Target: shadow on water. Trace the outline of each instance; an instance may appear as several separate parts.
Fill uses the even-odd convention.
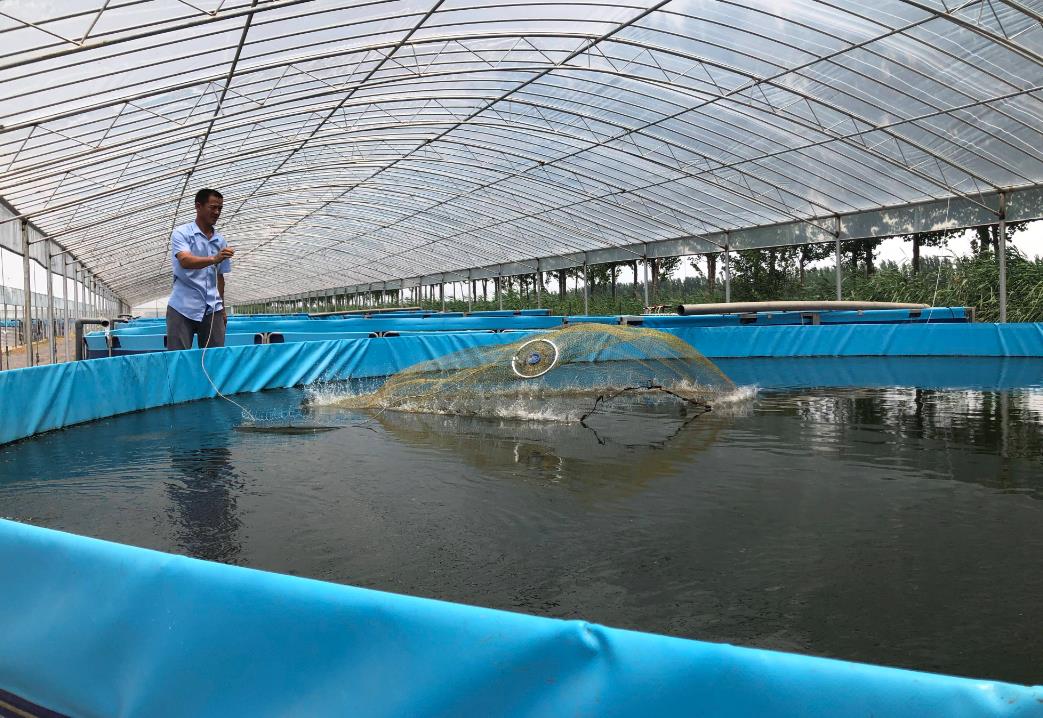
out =
[[[180,481],[167,481],[165,490],[169,500],[167,514],[178,544],[187,556],[228,563],[239,563],[242,548],[238,537],[242,527],[237,498],[245,486],[232,463],[232,453],[226,446],[216,445],[191,448],[181,447],[170,452],[170,466],[181,475]]]

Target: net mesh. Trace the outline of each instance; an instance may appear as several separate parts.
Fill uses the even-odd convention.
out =
[[[345,408],[572,421],[582,421],[600,408],[621,398],[648,406],[663,402],[708,408],[714,399],[735,389],[730,379],[689,344],[668,333],[645,328],[594,324],[578,324],[501,344],[466,349],[416,364],[395,374],[375,390],[338,397],[332,404]]]

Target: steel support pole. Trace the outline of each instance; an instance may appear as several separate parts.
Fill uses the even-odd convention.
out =
[[[583,267],[583,279],[584,285],[583,289],[584,309],[584,315],[589,317],[589,285],[588,264],[585,256]]]
[[[74,307],[76,319],[81,319],[82,317],[81,291],[80,286],[79,269],[73,267],[73,291]]]
[[[468,312],[471,312],[473,307],[473,281],[471,277],[471,270],[468,270],[467,295],[468,293]]]
[[[726,236],[724,248],[724,261],[725,283],[725,303],[731,303],[731,277],[730,254],[730,247],[729,238]]]
[[[32,326],[31,315],[32,311],[31,286],[31,270],[30,247],[28,229],[29,220],[24,218],[21,222],[21,227],[23,258],[23,319],[22,323],[26,354],[26,367],[34,366],[32,346]]]
[[[836,218],[836,224],[834,233],[835,243],[835,261],[836,283],[836,301],[842,301],[842,263],[841,252],[840,231],[839,218]]]
[[[443,273],[439,287],[440,289],[441,307],[443,314],[446,310],[445,285],[445,277]]]
[[[1007,323],[1007,276],[1006,255],[1007,251],[1006,232],[1006,192],[1002,190],[999,194],[998,231],[998,240],[999,284],[998,290],[999,296],[999,323]]]
[[[645,312],[649,311],[650,304],[649,293],[650,286],[649,273],[649,264],[647,256],[647,244],[645,247],[645,254],[643,258],[644,288],[643,287],[644,295],[644,302]]]
[[[44,241],[44,247],[46,260],[47,284],[47,328],[46,335],[48,342],[49,363],[54,364],[57,362],[57,349],[55,331],[55,318],[54,295],[52,263],[53,261],[51,254],[52,243],[50,239]]]
[[[8,291],[5,282],[6,273],[4,269],[3,253],[5,252],[4,248],[0,244],[0,307],[2,307],[2,315],[3,325],[0,329],[0,371],[4,368],[3,361],[7,354],[8,330]],[[7,358],[9,364],[9,356]]]
[[[71,262],[70,255],[65,254],[63,258],[63,342],[66,360],[70,358],[69,345],[69,329],[71,320],[70,299],[70,291],[69,274]]]
[[[502,310],[503,308],[503,300],[501,288],[502,275],[496,277],[495,284],[496,295],[497,297],[499,309]]]
[[[542,271],[541,273],[539,258],[536,261],[536,286],[537,308],[542,309]]]

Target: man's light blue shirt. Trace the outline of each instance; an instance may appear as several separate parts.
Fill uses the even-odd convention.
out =
[[[185,251],[194,256],[201,257],[213,256],[228,245],[223,236],[215,229],[212,237],[208,239],[194,221],[174,229],[171,238],[171,255],[174,280],[172,292],[168,302],[169,306],[187,318],[196,321],[201,321],[206,313],[219,311],[224,307],[217,289],[217,280],[213,266],[195,270],[184,269],[177,258],[178,253]],[[217,268],[219,273],[226,274],[231,271],[231,260],[225,260]]]

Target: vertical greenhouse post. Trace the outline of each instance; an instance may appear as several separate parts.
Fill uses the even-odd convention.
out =
[[[81,299],[80,270],[73,266],[73,290],[76,318],[79,319],[83,318]]]
[[[31,289],[31,283],[30,248],[28,230],[28,219],[22,219],[21,226],[23,257],[23,308],[22,327],[26,353],[26,367],[33,367],[32,338],[32,325],[31,314],[32,310]]]
[[[502,269],[500,274],[496,277],[495,284],[495,289],[498,302],[499,309],[502,310],[503,308],[503,300],[501,288],[502,276]]]
[[[49,363],[53,364],[57,363],[57,350],[55,332],[55,317],[53,275],[52,267],[53,259],[51,252],[52,242],[49,238],[44,241],[44,255],[46,259],[47,293],[47,328],[46,335],[48,343]]]
[[[473,280],[471,279],[472,273],[470,269],[468,271],[467,293],[468,299],[467,304],[468,308],[468,312],[472,312],[473,298]]]
[[[648,248],[646,243],[643,259],[644,281],[644,305],[646,313],[649,309],[650,304],[649,299],[649,265],[647,253]]]
[[[586,254],[584,254],[583,273],[583,279],[584,285],[583,289],[584,309],[584,316],[589,316],[589,289],[588,270],[588,266]]]
[[[542,308],[542,274],[540,266],[540,260],[536,259],[536,287],[537,307],[538,309]]]
[[[63,342],[66,360],[70,358],[69,343],[69,333],[71,318],[69,273],[71,261],[71,256],[67,252],[63,257]]]
[[[999,323],[1007,323],[1007,292],[1006,259],[1006,191],[999,191],[998,227],[998,259],[999,281],[998,293],[999,305]]]
[[[725,234],[724,253],[725,287],[725,303],[731,303],[731,277],[730,254],[730,243],[728,233]]]
[[[835,241],[835,261],[836,283],[836,297],[837,301],[842,300],[842,263],[841,254],[840,231],[840,221],[839,216],[835,216],[834,243]]]

